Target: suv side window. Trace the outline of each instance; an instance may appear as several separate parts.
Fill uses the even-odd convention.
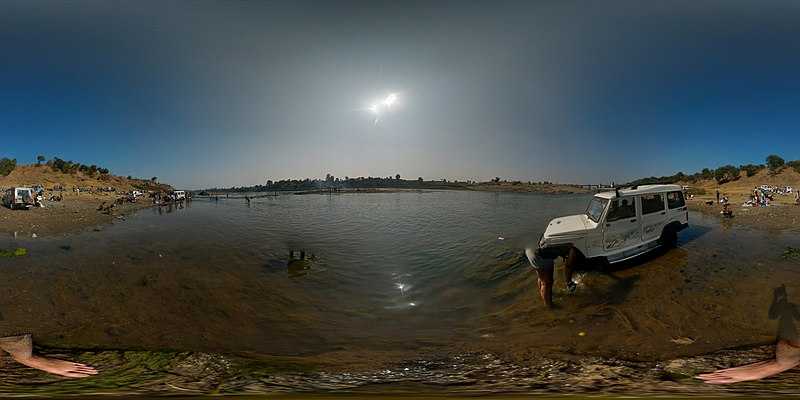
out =
[[[659,193],[660,194],[646,194],[641,196],[642,210],[642,214],[649,214],[657,212],[665,211],[663,195]]]
[[[609,210],[606,222],[611,222],[622,219],[629,218],[634,218],[636,214],[634,198],[630,197],[631,198],[624,198],[612,200],[611,206]]]
[[[678,208],[685,206],[685,201],[682,192],[678,191],[674,191],[667,194],[667,201],[669,209],[673,209]]]

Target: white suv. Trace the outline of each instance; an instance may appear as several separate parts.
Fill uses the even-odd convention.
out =
[[[645,185],[596,194],[591,200],[584,214],[561,217],[552,220],[548,225],[538,244],[541,256],[548,258],[565,257],[573,247],[585,257],[600,259],[612,264],[640,255],[661,245],[674,246],[677,240],[677,233],[688,226],[688,213],[681,185]]]

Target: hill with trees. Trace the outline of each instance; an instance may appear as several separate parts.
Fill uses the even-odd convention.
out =
[[[115,176],[106,168],[95,165],[90,165],[54,157],[45,163],[45,157],[40,155],[37,159],[37,163],[28,165],[17,165],[16,159],[0,158],[0,187],[25,186],[41,185],[46,188],[61,187],[66,190],[74,188],[103,188],[112,187],[119,191],[129,191],[134,189],[143,190],[173,190],[170,186],[146,179],[135,178],[131,176],[125,177]]]
[[[791,170],[800,174],[800,160],[796,160],[787,162],[779,156],[773,154],[766,157],[765,164],[761,164],[757,165],[749,164],[737,166],[731,165],[724,165],[713,169],[705,168],[698,172],[688,175],[681,172],[669,176],[640,178],[625,185],[666,184],[673,183],[681,183],[692,184],[700,182],[710,182],[720,185],[759,175],[776,176],[787,170]]]

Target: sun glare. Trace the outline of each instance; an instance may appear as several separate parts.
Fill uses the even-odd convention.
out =
[[[369,112],[375,116],[375,124],[379,121],[378,117],[385,112],[387,112],[391,109],[397,104],[398,104],[399,96],[397,93],[389,93],[382,99],[371,102],[364,110]]]

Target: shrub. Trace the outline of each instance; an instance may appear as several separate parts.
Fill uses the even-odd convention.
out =
[[[747,177],[750,177],[756,175],[758,171],[765,167],[761,166],[763,165],[759,165],[747,164],[748,165],[744,165],[740,166],[740,170],[745,172]]]
[[[797,172],[800,173],[800,160],[795,160],[793,161],[789,161],[786,165],[792,168]]]
[[[3,158],[1,159],[0,160],[0,175],[2,176],[6,176],[10,174],[16,167],[16,159],[13,159]]]

